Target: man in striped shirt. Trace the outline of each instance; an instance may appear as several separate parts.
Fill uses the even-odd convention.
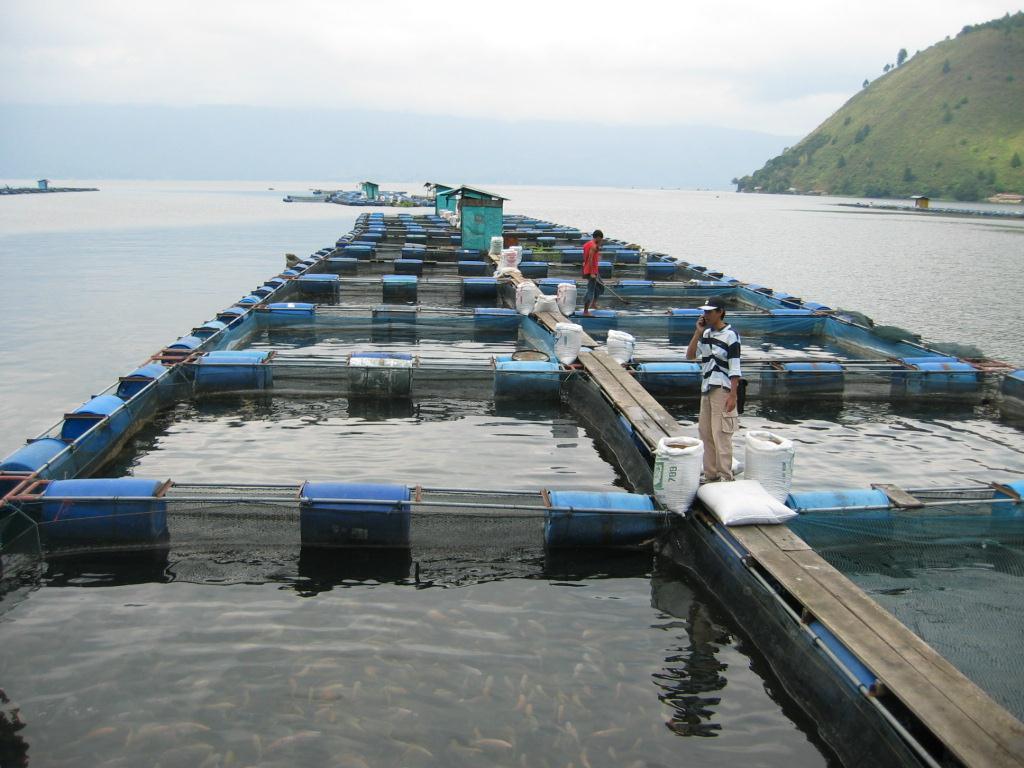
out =
[[[700,359],[702,372],[701,401],[698,426],[700,437],[704,444],[704,478],[706,482],[733,480],[732,468],[733,436],[738,427],[737,396],[741,374],[740,362],[741,348],[739,335],[725,321],[725,302],[718,296],[707,299],[700,308],[704,313],[697,321],[695,332],[688,345],[686,357],[690,360]]]

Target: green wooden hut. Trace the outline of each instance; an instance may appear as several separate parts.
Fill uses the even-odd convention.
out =
[[[377,200],[379,195],[379,186],[377,183],[369,181],[363,181],[361,184],[362,191],[368,200]]]
[[[460,213],[461,227],[461,240],[463,248],[485,251],[489,249],[491,237],[503,235],[503,203],[508,198],[483,190],[464,185],[443,194],[455,196],[458,200],[457,209]]]

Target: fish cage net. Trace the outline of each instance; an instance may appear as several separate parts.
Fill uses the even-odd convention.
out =
[[[791,529],[807,541],[822,557],[860,587],[1019,718],[1024,718],[1024,690],[1014,683],[1024,677],[1024,639],[1021,634],[1020,607],[1024,574],[1024,515],[1018,505],[979,503],[975,504],[930,507],[925,511],[913,511],[842,514],[820,513],[803,514],[789,523]]]

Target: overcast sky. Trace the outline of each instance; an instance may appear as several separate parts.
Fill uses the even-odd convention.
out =
[[[63,104],[237,105],[397,110],[427,114],[518,119],[594,120],[627,124],[688,124],[745,128],[786,135],[803,135],[813,129],[906,47],[911,54],[974,24],[1020,9],[1002,0],[767,0],[573,2],[521,0],[515,2],[302,0],[298,3],[214,0],[0,0],[0,103]]]

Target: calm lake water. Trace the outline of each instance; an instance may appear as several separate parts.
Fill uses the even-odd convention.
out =
[[[740,627],[669,565],[642,557],[622,562],[556,563],[537,550],[504,555],[439,554],[415,572],[408,562],[372,561],[362,568],[317,560],[268,528],[251,539],[174,547],[164,558],[54,562],[31,572],[0,601],[0,736],[0,766],[328,766],[506,765],[513,766],[664,766],[699,763],[797,767],[835,765],[835,758],[779,686],[748,639],[757,629]],[[335,183],[95,182],[99,193],[12,197],[0,201],[0,261],[7,279],[0,363],[0,454],[5,455],[156,351],[281,270],[286,252],[304,255],[336,241],[364,209],[281,202],[282,194]],[[828,199],[653,190],[498,187],[510,211],[592,229],[836,307],[862,311],[880,324],[901,325],[935,341],[975,345],[991,356],[1024,365],[1024,327],[1019,309],[1024,223],[845,210]],[[119,459],[113,472],[203,482],[297,481],[307,478],[383,479],[485,488],[554,486],[609,491],[623,482],[569,409],[557,405],[510,409],[491,402],[439,398],[370,413],[338,398],[277,398],[264,401],[188,403],[164,413]],[[907,486],[1014,477],[1024,473],[1024,440],[1018,427],[997,421],[990,407],[943,408],[856,404],[806,408],[752,403],[743,426],[776,431],[798,441],[797,488],[894,482]],[[336,354],[358,342],[337,338],[283,344],[311,354]],[[463,342],[452,346],[455,356],[490,354],[504,346]],[[670,409],[683,423],[694,420],[693,405]],[[254,345],[281,345],[281,336]]]

